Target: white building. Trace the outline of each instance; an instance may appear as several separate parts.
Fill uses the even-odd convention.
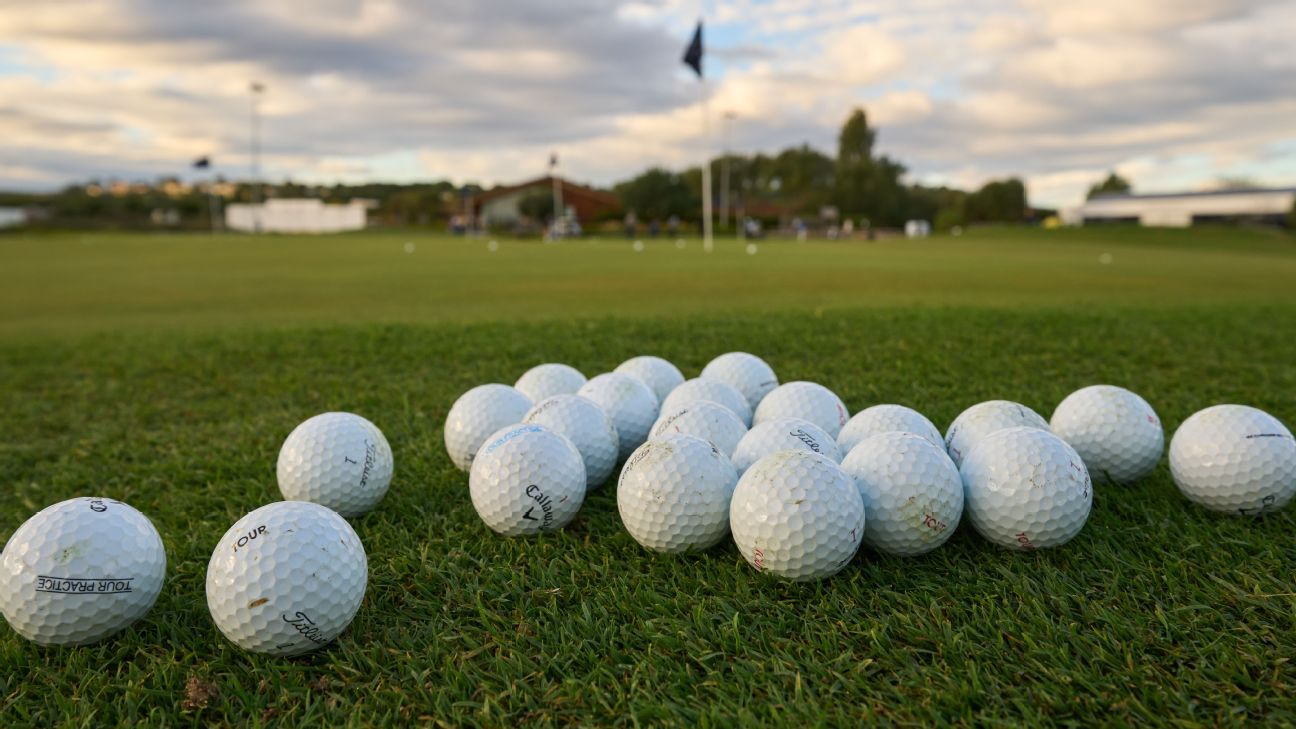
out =
[[[1255,189],[1186,193],[1137,195],[1133,194],[1100,195],[1077,207],[1062,210],[1060,215],[1064,223],[1076,225],[1097,222],[1136,222],[1143,226],[1186,227],[1198,222],[1225,221],[1243,221],[1283,223],[1296,205],[1296,188],[1279,189]]]
[[[228,204],[225,210],[226,229],[247,232],[302,233],[329,233],[365,229],[367,205],[361,200],[342,205],[326,205],[320,199],[272,199],[260,204]]]
[[[28,217],[27,212],[24,208],[16,207],[0,207],[0,228],[15,227],[23,225],[28,222]]]

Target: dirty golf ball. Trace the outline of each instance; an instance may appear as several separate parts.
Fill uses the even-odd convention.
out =
[[[960,474],[942,447],[915,433],[892,431],[874,435],[856,446],[842,461],[842,469],[855,480],[864,502],[867,519],[863,541],[880,552],[900,556],[917,556],[935,549],[945,543],[957,528],[964,507],[964,490]]]
[[[1040,415],[1028,407],[1012,401],[994,400],[976,404],[963,411],[950,425],[945,436],[945,443],[948,452],[955,464],[960,466],[979,442],[985,437],[999,430],[1015,427],[1031,427],[1048,431],[1050,426]]]

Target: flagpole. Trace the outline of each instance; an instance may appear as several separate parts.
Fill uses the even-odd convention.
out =
[[[703,228],[703,250],[709,254],[713,249],[712,181],[711,176],[709,133],[709,105],[705,78],[700,78],[699,87],[701,91],[701,105],[703,120],[702,133],[704,158],[702,169],[702,176],[703,198],[702,202]]]
[[[562,206],[563,208],[561,185],[560,181],[556,173],[557,161],[557,153],[551,154],[550,169],[550,173],[552,184],[553,226],[552,237],[555,239],[562,237],[564,232],[562,224],[559,221],[563,213]]]

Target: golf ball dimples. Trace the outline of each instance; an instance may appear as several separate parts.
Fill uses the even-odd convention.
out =
[[[756,409],[753,424],[759,424],[781,418],[799,418],[813,423],[835,439],[849,419],[848,411],[839,397],[827,388],[817,383],[801,381],[782,384],[766,396]]]
[[[553,396],[539,403],[524,416],[522,422],[540,425],[570,440],[582,457],[586,472],[586,487],[591,490],[600,487],[614,471],[619,455],[618,436],[614,425],[603,409],[581,396],[567,394]]]
[[[43,645],[82,645],[97,642],[127,628],[150,611],[161,591],[166,571],[166,554],[158,532],[143,514],[123,503],[109,499],[85,497],[59,502],[32,516],[13,533],[0,557],[0,611],[13,629],[23,637]]]
[[[714,402],[730,409],[743,423],[745,427],[750,427],[752,420],[752,411],[745,397],[732,387],[720,381],[701,378],[697,378],[684,382],[672,391],[662,404],[662,411],[673,412],[694,402],[705,401]]]
[[[579,510],[586,495],[586,477],[582,458],[570,440],[539,425],[521,424],[502,429],[490,437],[475,460],[470,475],[470,496],[477,513],[492,530],[507,536],[531,535],[559,529],[571,521]]]
[[[689,435],[703,439],[713,444],[728,458],[732,456],[738,444],[748,431],[747,427],[741,421],[730,409],[709,401],[698,401],[673,411],[663,409],[662,415],[655,424],[651,432],[650,439],[673,434]]]
[[[1074,448],[1081,455],[1092,477],[1101,477],[1115,484],[1130,484],[1147,476],[1157,467],[1164,449],[1164,435],[1160,419],[1148,403],[1138,395],[1123,388],[1107,385],[1095,385],[1075,391],[1062,401],[1055,410],[1050,421],[1050,429]]]
[[[760,460],[740,478],[730,505],[730,525],[734,540],[745,559],[756,568],[791,580],[804,581],[825,578],[841,570],[857,552],[865,527],[865,509],[857,487],[851,478],[828,458],[808,451],[788,450],[770,455]]]
[[[945,543],[957,528],[964,507],[964,491],[960,474],[942,447],[917,434],[897,431],[874,435],[856,446],[842,461],[842,469],[853,478],[861,493],[867,518],[863,541],[878,551],[899,556],[917,556],[935,549]]]
[[[632,358],[622,363],[614,371],[633,376],[638,378],[650,387],[660,402],[674,389],[685,381],[684,376],[676,366],[668,361],[659,357],[646,355]]]
[[[976,404],[963,411],[951,424],[946,433],[945,442],[949,455],[959,467],[980,440],[999,430],[1015,427],[1032,427],[1048,432],[1050,426],[1041,416],[1027,406],[1012,401],[994,400]]]
[[[287,438],[280,451],[277,466],[277,480],[285,500],[314,502],[330,508],[345,517],[358,516],[372,510],[388,491],[394,468],[392,452],[387,440],[375,425],[361,416],[342,412],[332,412],[315,416],[298,425]]]
[[[523,374],[513,387],[526,397],[534,404],[555,395],[576,393],[587,380],[583,374],[569,365],[558,363],[546,363],[532,368]]]
[[[625,458],[645,441],[658,415],[658,401],[652,390],[638,378],[622,373],[604,373],[593,378],[579,389],[578,394],[600,406],[612,419],[617,430],[619,443],[619,458]]]
[[[886,432],[906,432],[918,435],[930,441],[944,450],[943,436],[933,423],[920,413],[907,407],[893,404],[880,404],[868,408],[858,413],[847,422],[837,437],[837,444],[842,454],[847,454],[856,446],[872,436]]]
[[[618,510],[626,529],[637,542],[652,551],[676,553],[707,549],[722,540],[729,531],[729,504],[737,479],[737,473],[728,458],[709,442],[687,435],[670,435],[644,443],[626,461],[617,486]]]
[[[786,418],[762,423],[752,428],[740,441],[732,457],[735,466],[741,474],[764,457],[776,452],[789,449],[803,450],[823,455],[836,464],[841,461],[841,455],[833,439],[819,427],[810,422],[796,418]]]
[[[333,641],[349,625],[361,605],[367,585],[367,558],[361,540],[343,517],[323,506],[308,502],[286,501],[262,506],[236,522],[219,541],[209,562],[206,578],[208,608],[216,625],[231,642],[249,651],[277,656],[293,656],[313,651]]]
[[[1291,433],[1280,421],[1261,410],[1241,405],[1216,405],[1195,413],[1182,423],[1173,435],[1169,450],[1169,463],[1174,480],[1186,498],[1213,510],[1251,516],[1282,508],[1296,492],[1296,444]]]
[[[519,423],[533,404],[530,399],[514,388],[500,384],[487,384],[473,388],[459,398],[448,413],[444,431],[445,444],[449,455],[456,466],[467,472],[483,442],[493,433],[506,426]]]
[[[702,371],[701,377],[721,381],[731,386],[744,396],[753,411],[765,396],[779,385],[777,377],[772,368],[761,358],[745,352],[730,352],[717,357],[707,364]]]
[[[1073,538],[1085,524],[1092,505],[1092,489],[1089,475],[1079,454],[1061,439],[1045,430],[1028,427],[1015,427],[997,431],[985,437],[965,460],[961,469],[965,490],[965,508],[971,524],[987,540],[1004,547],[1023,550],[1059,546]]]

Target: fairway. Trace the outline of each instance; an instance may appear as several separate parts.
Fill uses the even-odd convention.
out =
[[[1060,231],[981,229],[957,238],[867,243],[760,241],[754,255],[734,240],[705,255],[696,241],[650,240],[639,254],[623,239],[558,243],[453,238],[401,231],[326,237],[230,237],[60,233],[0,236],[8,277],[0,297],[0,541],[40,508],[78,494],[118,497],[149,515],[163,536],[169,560],[166,585],[154,611],[120,636],[86,648],[43,649],[0,627],[0,723],[15,726],[211,723],[226,726],[671,724],[684,726],[999,723],[1206,725],[1296,722],[1296,556],[1291,509],[1257,521],[1214,515],[1181,498],[1163,461],[1151,478],[1128,488],[1096,484],[1093,514],[1078,538],[1060,549],[1018,554],[992,546],[964,524],[946,547],[910,560],[862,551],[840,575],[817,584],[789,584],[755,572],[729,542],[694,557],[649,554],[621,528],[613,480],[589,497],[574,524],[548,537],[505,540],[483,526],[442,443],[441,425],[454,398],[477,383],[512,382],[532,364],[566,361],[592,377],[639,353],[665,356],[691,378],[715,355],[740,349],[764,356],[783,381],[814,380],[835,389],[852,412],[885,401],[913,406],[943,429],[963,408],[991,397],[1020,401],[1047,417],[1065,395],[1098,381],[1129,387],[1156,407],[1169,435],[1190,413],[1219,402],[1246,403],[1296,424],[1296,241],[1290,235],[1226,229],[1171,231],[1092,228]],[[350,410],[374,420],[391,442],[397,468],[390,493],[373,513],[352,521],[369,555],[369,589],[356,620],[335,644],[302,659],[246,654],[224,639],[208,617],[203,580],[212,547],[241,515],[279,497],[274,464],[281,442],[300,420],[326,410]]]

